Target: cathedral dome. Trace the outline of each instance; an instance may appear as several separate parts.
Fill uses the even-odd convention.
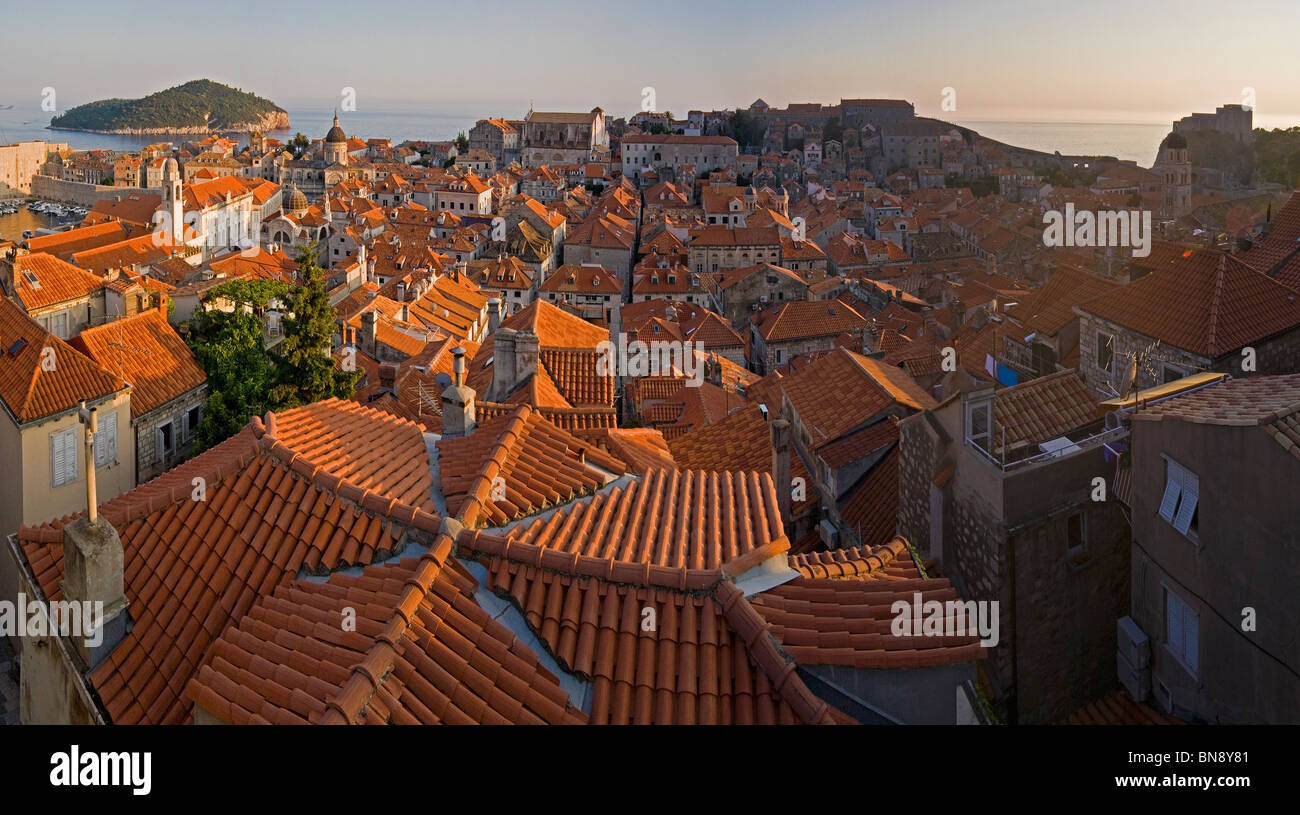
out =
[[[331,144],[342,143],[346,143],[347,139],[346,135],[340,126],[337,114],[333,120],[333,125],[327,133],[325,137],[325,143]]]
[[[294,186],[289,197],[289,202],[286,208],[288,211],[296,214],[304,212],[308,209],[308,203],[305,195],[301,190]]]

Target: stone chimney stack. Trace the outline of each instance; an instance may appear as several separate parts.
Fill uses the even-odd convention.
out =
[[[498,298],[493,297],[487,301],[488,315],[488,327],[490,333],[494,333],[499,329],[501,322],[502,301]]]
[[[407,298],[407,284],[405,281],[397,282],[396,289],[396,300],[399,302],[405,302]]]
[[[790,524],[792,517],[792,489],[791,466],[791,430],[789,422],[782,418],[775,418],[770,424],[772,447],[773,447],[772,476],[777,495],[780,514],[783,524]]]
[[[704,370],[705,380],[711,384],[719,387],[723,387],[722,376],[722,366],[715,353],[710,353],[704,364]]]
[[[361,319],[362,324],[361,331],[361,350],[372,357],[376,357],[377,337],[377,312],[373,309],[363,313]]]
[[[539,339],[536,333],[530,332],[517,332],[515,339],[515,353],[514,357],[515,379],[516,385],[537,374],[539,362]]]
[[[465,384],[466,378],[465,348],[458,346],[453,351],[453,382],[441,394],[443,437],[451,437],[469,435],[476,426],[475,391]]]
[[[487,402],[502,402],[514,389],[518,382],[515,378],[516,366],[515,360],[516,352],[516,339],[518,332],[509,328],[500,328],[494,335],[492,381],[487,394]]]

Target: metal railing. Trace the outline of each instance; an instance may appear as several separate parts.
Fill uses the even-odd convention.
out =
[[[1009,462],[1005,460],[1005,442],[1002,447],[1003,458],[1000,459],[967,437],[966,441],[968,445],[982,455],[984,459],[1003,472],[1024,468],[1040,462],[1056,459],[1064,459],[1106,443],[1127,436],[1129,432],[1128,428],[1121,426],[1107,429],[1078,440],[1070,440],[1073,448],[1043,452],[1024,458],[1019,458]]]

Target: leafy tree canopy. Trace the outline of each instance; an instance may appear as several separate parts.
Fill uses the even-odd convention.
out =
[[[325,285],[325,274],[317,262],[315,244],[305,248],[297,259],[299,266],[299,284],[290,297],[289,310],[292,315],[284,319],[284,339],[276,350],[269,394],[273,410],[285,409],[333,397],[348,399],[354,395],[359,373],[337,371],[331,354],[334,317]]]

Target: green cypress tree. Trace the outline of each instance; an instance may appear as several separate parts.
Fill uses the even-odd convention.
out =
[[[334,397],[348,399],[354,395],[359,373],[336,370],[331,354],[334,313],[330,306],[324,272],[317,262],[316,246],[312,243],[297,257],[299,277],[298,285],[290,297],[289,314],[284,320],[284,339],[275,351],[273,383],[269,395],[272,410],[282,410]]]

